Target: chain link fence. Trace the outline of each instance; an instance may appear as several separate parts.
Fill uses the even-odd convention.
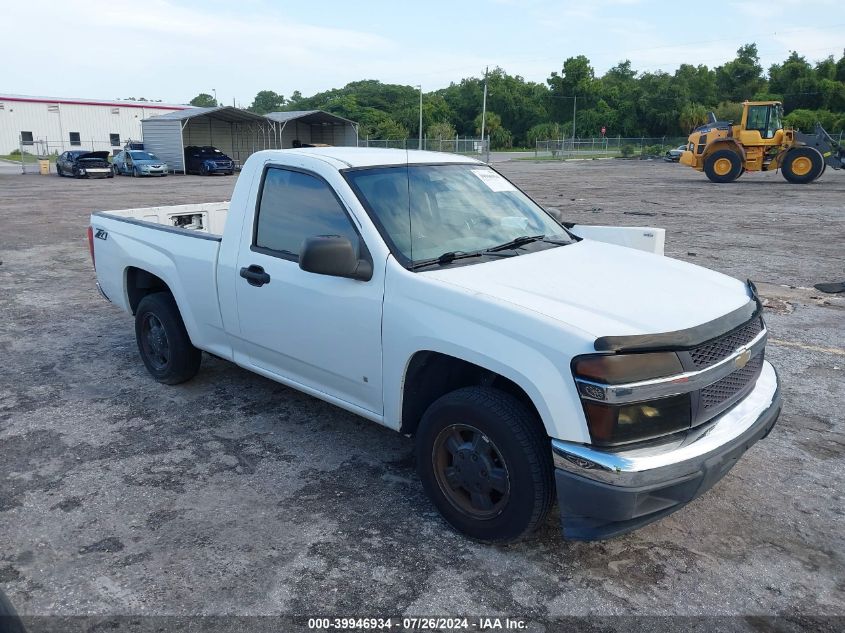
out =
[[[538,140],[535,146],[535,158],[557,159],[586,158],[647,157],[662,157],[670,150],[686,144],[687,137],[596,137],[592,138],[578,138]]]
[[[39,173],[40,169],[40,161],[47,160],[51,162],[51,170],[55,171],[54,164],[59,154],[69,150],[106,151],[111,154],[123,149],[123,145],[116,147],[105,141],[101,141],[80,139],[78,143],[72,143],[46,139],[34,139],[19,137],[19,149],[6,157],[7,162],[19,163],[22,174]]]
[[[474,157],[489,162],[490,149],[489,144],[489,139],[458,137],[445,139],[424,137],[422,141],[422,149],[429,151],[434,151],[461,154]],[[359,140],[358,147],[373,147],[416,150],[421,146],[418,138],[398,139],[375,139],[365,138]]]

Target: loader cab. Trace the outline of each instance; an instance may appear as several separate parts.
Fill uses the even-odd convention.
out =
[[[781,102],[744,102],[743,107],[743,113],[740,127],[741,143],[746,146],[761,145],[779,145],[782,139],[783,131],[783,108]]]

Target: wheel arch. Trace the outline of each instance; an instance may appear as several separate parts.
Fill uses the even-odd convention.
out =
[[[746,153],[744,148],[736,139],[730,138],[724,138],[722,139],[716,139],[707,146],[702,156],[702,161],[706,160],[711,155],[717,151],[724,149],[732,150],[738,154],[744,166],[746,159]]]
[[[176,298],[172,290],[166,282],[158,276],[148,271],[138,267],[132,266],[128,266],[124,272],[126,294],[128,305],[132,314],[136,313],[139,304],[144,297],[155,292],[166,291]]]
[[[529,394],[530,386],[527,390],[515,380],[487,367],[446,353],[430,350],[420,350],[413,354],[407,364],[402,384],[401,405],[401,433],[414,435],[427,407],[440,397],[461,387],[474,386],[489,386],[508,393],[516,398],[526,406],[546,433],[547,426],[544,421],[541,409]]]

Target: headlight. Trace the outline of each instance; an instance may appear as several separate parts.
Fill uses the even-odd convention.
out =
[[[613,445],[652,438],[689,428],[691,424],[691,399],[688,393],[639,402],[607,403],[607,386],[622,385],[682,374],[683,367],[677,355],[670,352],[654,353],[580,356],[573,360],[572,367],[593,444],[601,445]]]
[[[690,428],[691,422],[691,405],[689,393],[656,400],[623,405],[610,405],[582,400],[592,441],[595,445],[613,445],[653,438]]]

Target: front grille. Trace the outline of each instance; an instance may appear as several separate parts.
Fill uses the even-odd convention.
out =
[[[721,337],[695,348],[689,352],[691,360],[697,369],[702,369],[714,364],[728,357],[738,349],[752,341],[763,329],[761,317],[756,317],[739,328]]]
[[[700,391],[700,407],[706,411],[719,407],[732,399],[760,375],[765,354],[761,352],[753,358],[742,368],[735,371],[718,381],[706,387]]]

